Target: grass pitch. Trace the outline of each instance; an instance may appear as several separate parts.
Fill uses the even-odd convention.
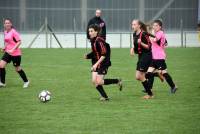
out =
[[[159,79],[155,80],[154,88],[155,98],[151,100],[144,100],[140,98],[145,94],[141,93],[142,88],[141,84],[135,80],[135,72],[137,56],[133,58],[129,56],[129,49],[112,49],[112,66],[109,70],[107,77],[121,77],[124,81],[124,88],[121,93],[116,86],[104,86],[111,100],[108,102],[100,102],[98,93],[91,84],[90,61],[84,60],[82,55],[86,52],[85,49],[23,49],[22,65],[31,82],[30,88],[26,89],[22,89],[22,81],[14,70],[12,64],[8,65],[6,79],[7,87],[0,89],[0,134],[144,134],[200,134],[200,48],[167,48],[168,57],[167,62],[169,72],[178,86],[180,88],[175,95],[169,94],[169,88],[166,82],[161,83]],[[41,103],[38,99],[39,92],[45,89],[49,90],[52,94],[52,100],[47,103]]]

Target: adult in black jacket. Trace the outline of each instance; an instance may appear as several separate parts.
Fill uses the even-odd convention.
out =
[[[104,21],[101,17],[102,12],[101,11],[100,9],[97,9],[96,12],[95,18],[94,16],[93,18],[89,20],[87,27],[87,38],[90,39],[89,32],[88,30],[90,25],[94,24],[98,25],[101,29],[100,34],[99,32],[99,36],[103,38],[105,41],[106,39],[106,25]]]
[[[99,92],[101,96],[100,100],[103,101],[109,100],[109,99],[105,91],[104,90],[103,85],[118,84],[119,86],[120,92],[122,89],[122,83],[121,79],[104,79],[104,78],[107,73],[108,69],[111,65],[110,56],[110,52],[111,52],[105,41],[102,37],[99,37],[100,27],[97,25],[90,25],[89,28],[89,32],[91,44],[91,50],[92,50],[89,54],[85,55],[85,59],[91,59],[92,61],[92,69],[91,67],[92,75],[92,81],[96,88]]]

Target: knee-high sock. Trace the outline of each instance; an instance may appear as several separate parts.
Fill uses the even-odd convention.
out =
[[[0,68],[0,78],[1,82],[5,84],[5,78],[6,72],[5,68]]]
[[[151,91],[149,84],[147,80],[146,79],[143,83],[142,81],[142,84],[148,95],[152,96],[153,94]]]
[[[117,79],[104,79],[104,85],[115,84],[116,84],[120,81]]]
[[[24,82],[28,82],[28,80],[24,71],[23,70],[19,70],[21,71],[18,71],[18,73]]]
[[[168,73],[164,73],[163,75],[165,78],[165,79],[170,87],[173,88],[175,87],[175,85],[171,77]]]
[[[149,88],[152,89],[153,88],[154,78],[155,74],[150,72],[148,72],[145,76],[147,80],[148,78]]]
[[[105,91],[104,90],[102,85],[99,85],[95,88],[98,90],[102,97],[107,98],[108,98],[108,97]]]

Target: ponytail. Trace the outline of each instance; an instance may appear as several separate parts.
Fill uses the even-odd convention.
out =
[[[140,29],[143,31],[147,32],[147,27],[146,26],[142,21],[138,20],[138,24],[140,25]]]

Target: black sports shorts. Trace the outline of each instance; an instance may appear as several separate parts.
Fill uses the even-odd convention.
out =
[[[12,56],[6,52],[5,52],[3,56],[2,55],[2,60],[8,63],[10,63],[12,61],[13,62],[13,66],[18,67],[16,66],[20,66],[21,62],[21,56]]]
[[[108,68],[108,66],[102,66],[98,68],[97,68],[95,72],[96,72],[100,75],[106,75],[108,71],[109,66]]]
[[[152,67],[159,70],[163,70],[167,69],[167,67],[166,63],[164,59],[161,59],[157,60],[152,60],[152,62],[150,66],[151,67]]]
[[[141,72],[147,72],[148,69],[152,61],[152,53],[150,52],[146,53],[144,53],[140,55],[139,56],[136,69],[137,70]]]

